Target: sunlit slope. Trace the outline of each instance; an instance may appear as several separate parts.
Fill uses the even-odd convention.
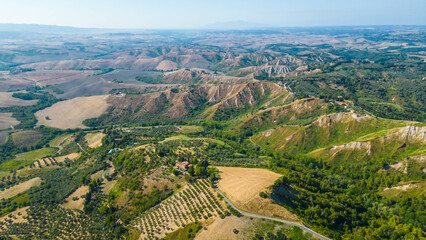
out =
[[[350,113],[338,113],[320,117],[311,124],[304,126],[295,125],[278,127],[278,128],[265,131],[252,137],[252,141],[261,146],[280,153],[288,153],[293,154],[308,153],[312,156],[335,160],[339,159],[344,160],[350,159],[355,160],[367,157],[374,157],[383,156],[387,154],[392,155],[398,152],[408,150],[408,148],[418,146],[415,150],[418,150],[425,142],[425,128],[420,126],[405,126],[411,124],[403,122],[378,119],[365,115],[358,115]]]

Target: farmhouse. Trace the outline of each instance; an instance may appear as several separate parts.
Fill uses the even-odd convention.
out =
[[[179,169],[185,171],[187,170],[189,166],[189,162],[187,161],[182,161],[184,162],[180,162],[176,163],[174,167],[175,169]]]
[[[346,103],[345,102],[337,101],[336,102],[336,103],[342,106],[346,106]]]

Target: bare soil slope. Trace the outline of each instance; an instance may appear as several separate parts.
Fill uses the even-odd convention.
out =
[[[0,113],[0,130],[7,129],[12,127],[15,126],[20,123],[19,121],[12,117],[12,113]]]
[[[29,106],[34,104],[37,103],[38,100],[24,100],[12,97],[13,93],[11,92],[0,92],[0,107],[19,106]]]
[[[196,237],[195,239],[200,240],[206,240],[229,239],[247,239],[252,233],[249,228],[254,228],[254,226],[258,220],[256,219],[251,220],[249,217],[241,217],[239,218],[234,216],[230,216],[223,219],[216,219],[214,222],[207,226],[206,230],[203,229]],[[233,232],[233,229],[237,229],[241,232],[238,235]]]
[[[228,109],[233,108],[240,109],[244,109],[250,106],[252,107],[265,101],[286,93],[288,92],[282,87],[273,83],[266,83],[257,82],[234,85],[206,85],[190,91],[184,91],[175,92],[170,89],[160,92],[149,94],[121,97],[109,98],[109,102],[114,107],[111,116],[117,119],[129,117],[129,113],[135,118],[151,118],[156,114],[160,117],[166,117],[174,119],[183,117],[196,107],[202,105],[212,105],[202,115],[206,117],[213,117],[218,109]]]
[[[38,71],[33,71],[21,73],[13,76],[15,78],[20,78],[31,81],[36,83],[40,86],[52,85],[71,81],[77,79],[86,77],[95,73],[95,71],[89,70],[84,71],[76,70],[42,70]]]
[[[100,95],[98,96],[84,97],[80,97],[73,99],[57,103],[50,107],[37,112],[35,115],[38,120],[38,125],[44,125],[63,129],[72,128],[85,128],[82,122],[86,119],[97,117],[105,113],[108,108],[107,100],[109,95]]]

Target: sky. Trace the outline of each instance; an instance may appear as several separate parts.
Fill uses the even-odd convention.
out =
[[[276,27],[324,26],[373,25],[426,25],[426,0],[152,0],[148,1],[144,0],[0,0],[0,23],[14,23],[39,24],[97,28],[128,28],[151,29],[191,29],[218,22],[243,21],[270,25]]]

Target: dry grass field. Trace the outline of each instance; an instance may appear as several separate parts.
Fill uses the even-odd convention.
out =
[[[102,191],[103,193],[108,195],[117,182],[117,180],[113,180],[111,181],[105,181],[107,182],[103,181],[105,182],[102,187]]]
[[[29,189],[34,186],[39,186],[41,183],[41,179],[37,177],[24,182],[14,186],[10,188],[0,192],[0,199],[7,199],[15,196],[19,194],[20,193],[27,191]]]
[[[12,117],[12,113],[0,113],[0,130],[9,129],[7,128],[12,128],[20,123],[19,121]]]
[[[105,134],[104,134],[100,132],[96,133],[90,133],[85,136],[85,140],[87,141],[89,147],[92,148],[96,148],[102,146],[102,140],[105,135]]]
[[[16,78],[20,78],[31,81],[36,82],[41,86],[58,84],[72,81],[78,79],[86,77],[95,73],[95,71],[89,70],[79,71],[81,70],[36,70],[38,71],[33,71],[21,73],[14,76]]]
[[[265,169],[253,168],[225,167],[218,167],[221,178],[218,183],[219,188],[234,204],[238,208],[244,211],[274,217],[278,217],[292,221],[298,221],[298,217],[293,214],[284,208],[278,205],[273,203],[271,199],[264,199],[259,196],[259,193],[263,191],[267,192],[267,188],[273,184],[281,175]]]
[[[36,104],[38,100],[24,100],[12,97],[13,93],[11,92],[0,92],[0,107],[19,106],[28,106]]]
[[[202,230],[197,235],[195,239],[198,240],[206,240],[229,239],[246,239],[250,236],[248,229],[253,228],[257,220],[256,218],[252,220],[247,217],[241,217],[239,218],[235,216],[230,216],[223,219],[219,218],[206,227],[208,230]],[[233,233],[233,229],[237,229],[241,232],[237,235]]]
[[[50,107],[34,113],[38,120],[38,125],[44,125],[58,128],[62,129],[73,128],[85,128],[82,122],[86,119],[98,117],[104,113],[105,113],[108,108],[107,100],[109,96],[107,95],[101,95],[97,96],[85,97],[80,97],[65,101],[59,102]]]
[[[81,153],[72,153],[64,156],[56,157],[55,156],[55,160],[59,163],[60,162],[64,162],[67,158],[71,160],[72,161],[76,160],[77,159],[81,156]]]
[[[90,176],[90,179],[95,180],[99,179],[101,178],[104,171],[105,170],[101,170],[95,173]]]
[[[257,233],[263,235],[267,232],[275,232],[280,229],[288,227],[280,223],[268,220],[248,217],[245,216],[241,217],[237,217],[232,215],[223,219],[217,218],[212,221],[206,220],[203,225],[206,226],[196,235],[195,240],[205,240],[228,239],[251,239]],[[239,231],[237,235],[232,231],[236,229]]]
[[[85,198],[83,197],[81,197],[89,192],[89,187],[87,186],[81,186],[73,193],[66,199],[66,203],[63,204],[63,208],[64,207],[68,209],[76,209],[83,210]],[[79,199],[74,201],[74,200],[72,199],[76,197]]]

